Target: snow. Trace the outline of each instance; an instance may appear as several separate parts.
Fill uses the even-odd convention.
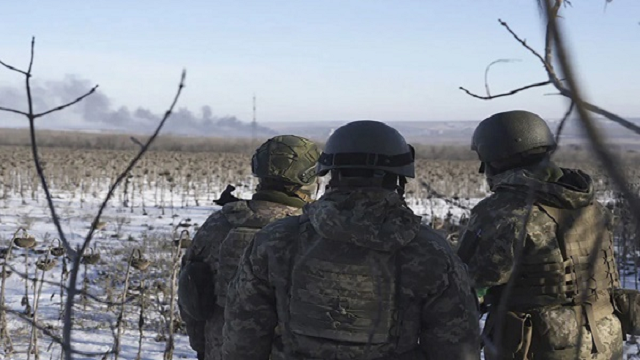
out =
[[[142,275],[146,278],[145,283],[149,288],[150,302],[145,310],[141,359],[163,359],[165,343],[161,337],[162,329],[166,329],[160,309],[167,314],[170,302],[158,288],[170,288],[171,252],[175,249],[171,243],[184,228],[193,236],[198,224],[202,224],[208,216],[219,208],[211,202],[227,184],[218,186],[217,191],[195,198],[193,193],[183,194],[178,186],[170,200],[165,198],[163,208],[155,203],[154,184],[148,184],[142,194],[123,206],[122,191],[116,191],[101,219],[107,225],[95,234],[93,243],[97,252],[101,254],[101,262],[87,267],[89,293],[102,299],[106,298],[107,281],[114,283],[112,294],[117,302],[122,293],[128,256],[134,248],[141,248],[144,256],[153,262],[149,271],[144,273],[131,269],[131,287],[138,289]],[[29,252],[29,276],[34,277],[35,261],[45,255],[35,253],[46,249],[57,236],[43,193],[36,193],[33,199],[28,191],[23,199],[18,192],[11,192],[6,199],[0,199],[0,248],[6,248],[19,227],[23,227],[39,241],[38,246]],[[90,299],[84,304],[78,296],[74,312],[73,343],[76,350],[93,353],[105,353],[114,347],[114,338],[111,327],[116,323],[119,305],[108,309],[106,305]],[[52,183],[54,203],[66,236],[73,245],[81,244],[100,203],[106,194],[107,185],[106,181],[97,192],[81,196],[80,191],[72,192],[57,190]],[[38,322],[60,337],[63,325],[60,319],[60,283],[62,264],[59,260],[57,265],[45,274],[37,316]],[[424,221],[429,221],[434,217],[460,219],[481,199],[473,199],[449,202],[442,199],[426,199],[408,198],[408,204],[417,214],[424,215]],[[9,355],[4,353],[4,346],[0,340],[0,358],[13,359],[36,358],[26,354],[31,329],[29,324],[14,314],[8,314],[8,330],[14,345],[14,352]],[[125,321],[119,357],[123,359],[135,359],[138,351],[138,299],[125,306]],[[25,291],[25,282],[15,272],[6,282],[5,298],[7,308],[19,313],[25,310],[21,304]],[[61,346],[52,343],[48,336],[38,335],[39,358],[59,359]],[[182,329],[175,337],[174,359],[196,358]],[[14,247],[10,264],[18,272],[25,272],[25,250]],[[627,287],[635,287],[635,267],[625,269]],[[252,185],[248,184],[233,194],[243,198],[249,198]],[[29,304],[34,305],[34,283],[29,283]],[[99,359],[103,356],[74,355],[78,359]],[[80,273],[77,287],[81,289],[84,276],[84,267]],[[635,345],[627,345],[628,354],[637,351]],[[186,227],[177,227],[181,222],[187,223]]]

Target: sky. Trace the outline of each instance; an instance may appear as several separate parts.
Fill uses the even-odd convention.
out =
[[[484,68],[492,61],[503,58],[520,60],[493,66],[488,78],[494,94],[547,78],[539,62],[510,36],[497,21],[503,19],[533,47],[542,51],[544,26],[535,0],[466,0],[446,1],[424,0],[268,0],[217,1],[119,0],[100,1],[72,0],[48,1],[23,0],[3,2],[0,14],[0,60],[24,69],[28,63],[30,36],[36,36],[34,80],[44,99],[39,106],[54,104],[61,88],[66,90],[59,100],[70,99],[93,84],[99,84],[100,102],[110,115],[123,111],[138,117],[136,109],[158,114],[164,112],[174,96],[182,69],[187,71],[186,87],[178,104],[200,120],[203,106],[208,106],[209,117],[234,117],[242,121],[252,121],[252,94],[257,96],[257,117],[259,123],[373,119],[383,121],[480,120],[494,113],[518,108],[536,112],[547,118],[560,118],[568,104],[549,87],[531,90],[513,97],[488,101],[471,98],[458,89],[461,85],[475,92],[484,93]],[[605,0],[573,0],[573,6],[563,10],[563,22],[587,97],[593,102],[621,116],[640,117],[640,24],[640,0],[615,0],[605,8]],[[23,78],[0,67],[0,105],[24,109]],[[0,125],[15,123],[19,120],[0,114]],[[86,108],[77,121],[83,122],[94,111]],[[69,118],[78,118],[79,110],[67,110]]]

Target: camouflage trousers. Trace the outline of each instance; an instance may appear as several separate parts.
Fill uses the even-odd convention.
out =
[[[224,324],[224,308],[216,306],[213,317],[207,320],[205,327],[205,360],[221,360],[222,356],[221,352],[223,341],[222,331]]]

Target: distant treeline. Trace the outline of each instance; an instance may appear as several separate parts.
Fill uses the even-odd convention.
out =
[[[130,135],[110,133],[95,133],[47,130],[37,130],[36,137],[39,147],[56,147],[76,149],[115,150],[135,150],[140,147],[132,140]],[[205,152],[226,153],[236,153],[251,154],[267,138],[254,140],[244,138],[227,138],[193,137],[173,135],[160,135],[150,149],[154,151]],[[459,144],[444,144],[430,145],[426,139],[418,143],[413,143],[418,158],[440,160],[477,160],[476,154],[470,150],[469,145]],[[559,161],[579,162],[592,162],[593,156],[591,152],[582,145],[568,144],[561,147],[555,156]],[[0,129],[0,145],[29,146],[31,142],[28,129]],[[640,155],[635,149],[610,146],[610,148],[624,157],[626,161],[640,160]],[[143,142],[149,137],[135,135],[136,140]],[[321,148],[325,144],[320,143]]]

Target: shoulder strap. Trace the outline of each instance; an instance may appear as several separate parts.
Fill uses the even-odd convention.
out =
[[[566,210],[538,203],[534,204],[539,208],[550,218],[556,223],[557,227],[556,233],[556,237],[563,259],[563,260],[567,260],[567,252],[566,243],[564,237],[562,233],[566,224],[566,220],[567,210]]]

